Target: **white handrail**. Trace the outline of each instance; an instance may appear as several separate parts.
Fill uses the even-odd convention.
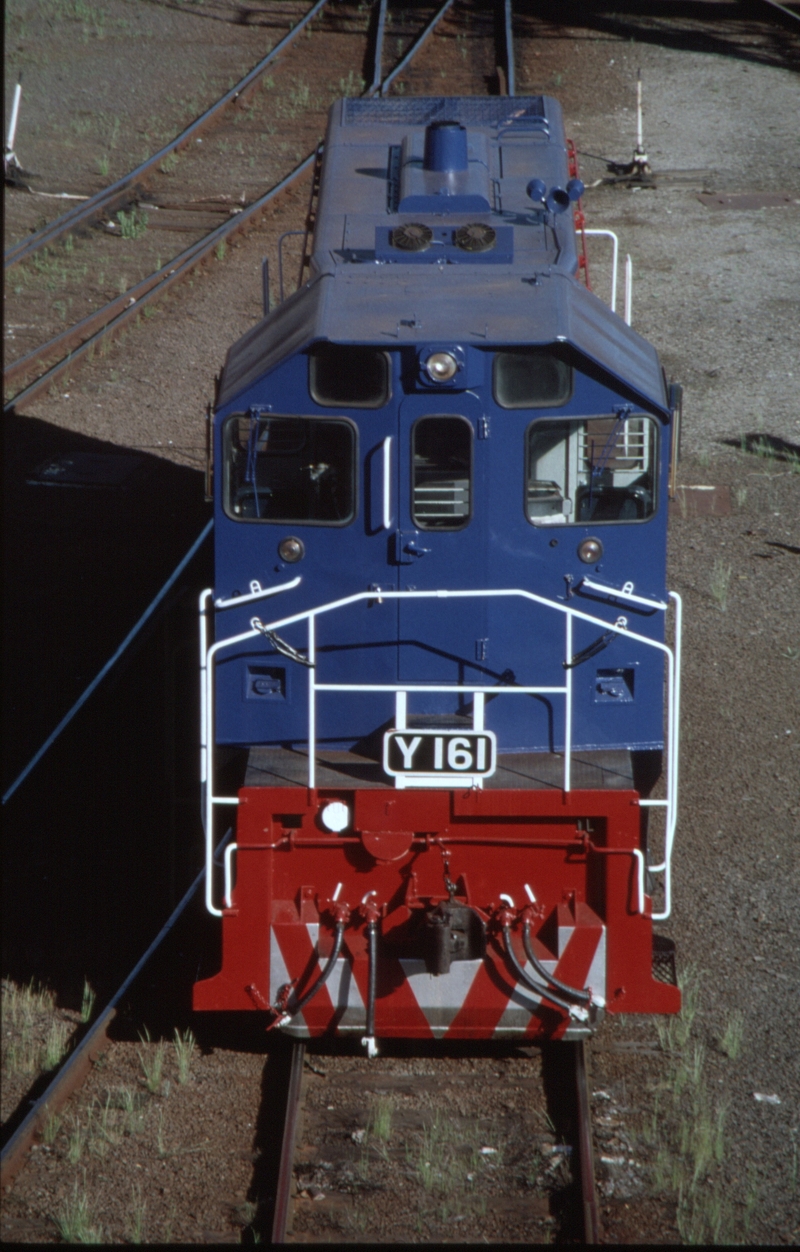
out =
[[[391,528],[392,521],[391,500],[391,456],[392,436],[387,436],[384,440],[382,445],[383,457],[383,527],[387,530]]]
[[[594,581],[588,577],[584,577],[574,590],[578,591],[583,587],[629,602],[643,605],[650,608],[666,611],[669,606],[666,602],[636,595],[627,589],[630,585],[632,589],[633,583],[627,584],[621,589],[617,589],[609,585]]]
[[[611,230],[603,229],[584,229],[583,233],[587,236],[594,236],[607,237],[612,240],[613,247],[612,270],[612,281],[610,307],[612,312],[616,312],[617,283],[619,244],[619,240],[617,234]]]
[[[206,906],[213,915],[222,915],[213,903],[211,867],[213,863],[213,813],[215,804],[238,804],[238,798],[213,795],[214,754],[214,675],[217,652],[302,621],[308,622],[308,787],[316,786],[316,694],[323,691],[395,692],[397,721],[404,720],[408,692],[461,692],[477,697],[519,694],[560,694],[565,696],[564,791],[571,789],[572,671],[567,667],[565,687],[535,687],[440,684],[317,683],[316,618],[362,601],[375,602],[374,591],[363,591],[265,624],[252,618],[252,629],[219,641],[207,648],[201,669],[205,696],[201,696],[201,715],[206,746],[204,757],[205,770]],[[667,810],[664,862],[648,868],[651,873],[664,872],[664,911],[653,915],[653,920],[664,920],[671,912],[671,857],[677,817],[677,801],[682,603],[677,593],[669,592],[676,608],[675,653],[665,644],[628,629],[621,618],[614,623],[523,589],[505,589],[409,591],[382,591],[382,599],[520,598],[561,613],[565,616],[565,658],[572,658],[572,624],[575,618],[661,652],[667,662],[667,799],[639,802],[643,805],[663,805]],[[201,596],[201,647],[205,642],[205,607],[208,591]],[[644,862],[642,858],[639,875],[643,885]]]
[[[227,599],[221,598],[214,601],[215,608],[220,610],[235,607],[239,605],[270,597],[285,591],[291,590],[301,583],[302,579],[299,575],[288,582],[263,589],[257,579],[250,582],[251,589],[249,593],[232,597]]]

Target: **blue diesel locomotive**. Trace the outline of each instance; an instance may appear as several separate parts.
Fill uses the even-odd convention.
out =
[[[341,100],[332,108],[324,148],[308,280],[231,348],[221,377],[213,420],[216,585],[201,598],[203,772],[208,908],[223,919],[223,968],[194,988],[196,1008],[260,1008],[291,1034],[360,1031],[371,1050],[380,1035],[578,1037],[592,1030],[604,1012],[675,1012],[680,1002],[666,941],[653,935],[652,877],[664,885],[659,919],[668,916],[676,801],[681,602],[665,588],[668,478],[674,442],[674,404],[656,352],[584,284],[579,180],[557,100],[547,97],[406,98]],[[247,749],[246,777],[236,795],[218,796],[214,786],[222,751]],[[665,812],[659,864],[647,863],[646,814],[651,806]],[[212,857],[226,807],[237,817],[219,872]],[[674,612],[677,624],[667,645],[664,621]],[[664,786],[649,796],[665,756]]]

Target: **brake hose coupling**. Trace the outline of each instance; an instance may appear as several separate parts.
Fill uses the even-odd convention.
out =
[[[374,891],[370,891],[364,897],[359,907],[358,911],[364,918],[368,925],[375,925],[381,916],[382,906],[373,898],[378,894]]]

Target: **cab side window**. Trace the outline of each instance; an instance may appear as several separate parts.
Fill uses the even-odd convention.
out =
[[[553,525],[642,521],[652,516],[656,508],[657,454],[657,423],[648,416],[626,413],[571,421],[542,420],[532,423],[526,434],[525,514],[533,525]]]
[[[235,416],[226,422],[224,430],[225,466],[224,503],[226,514],[237,520],[326,525],[345,525],[354,518],[355,508],[356,431],[352,423],[343,419],[250,415]]]

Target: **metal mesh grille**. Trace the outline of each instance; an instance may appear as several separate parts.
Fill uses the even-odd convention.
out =
[[[465,124],[489,126],[532,123],[547,124],[543,97],[394,97],[386,99],[348,99],[345,104],[344,125],[377,123],[421,126],[438,119],[453,119]]]
[[[652,934],[652,975],[654,980],[671,985],[677,985],[677,978],[675,960],[675,942],[664,935]]]

